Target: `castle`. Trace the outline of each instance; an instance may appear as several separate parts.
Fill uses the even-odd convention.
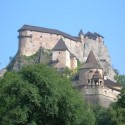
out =
[[[111,60],[107,49],[105,45],[104,46],[103,36],[97,33],[95,33],[87,32],[85,35],[81,29],[78,35],[79,36],[72,36],[68,34],[58,30],[45,28],[41,27],[26,25],[24,25],[18,30],[19,34],[18,39],[19,37],[19,45],[18,54],[21,55],[30,56],[34,54],[41,48],[52,51],[52,58],[51,62],[54,66],[56,68],[60,70],[61,70],[67,67],[72,70],[76,68],[77,68],[77,62],[79,61],[82,63],[84,63],[83,66],[73,80],[73,86],[75,87],[82,92],[85,96],[86,100],[90,103],[95,104],[99,104],[105,106],[107,106],[112,102],[116,100],[121,88],[118,84],[113,81],[115,74],[112,68],[111,64]]]

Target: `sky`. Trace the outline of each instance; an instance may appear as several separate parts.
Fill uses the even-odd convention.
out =
[[[0,69],[1,69],[7,66],[9,62],[9,57],[14,57],[18,50],[18,29],[19,29],[25,24],[36,26],[38,26],[60,30],[72,35],[77,36],[80,30],[81,28],[85,34],[88,31],[92,32],[96,32],[104,36],[104,41],[106,46],[107,46],[112,62],[112,64],[113,68],[118,69],[119,73],[121,74],[125,74],[125,42],[125,5],[125,0],[1,0],[0,3]]]

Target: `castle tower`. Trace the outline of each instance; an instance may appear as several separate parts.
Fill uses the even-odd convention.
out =
[[[57,43],[53,49],[52,56],[52,62],[56,62],[54,66],[59,69],[62,69],[68,67],[69,69],[71,64],[70,59],[70,53],[65,43],[62,38],[57,42]]]
[[[93,52],[91,50],[86,61],[84,65],[83,63],[83,65],[79,72],[79,81],[80,83],[78,84],[85,84],[93,86],[97,86],[95,85],[101,86],[99,85],[103,86],[104,82],[103,77],[103,72],[101,68],[100,68]],[[99,82],[101,83],[98,83]]]
[[[82,30],[83,29],[81,29],[78,35],[82,42],[83,42],[84,38],[84,34]]]
[[[100,105],[106,107],[108,107],[111,103],[116,101],[121,88],[118,84],[108,79],[106,80],[104,80],[104,76],[102,68],[99,66],[94,54],[91,50],[86,61],[80,69],[78,74],[73,78],[73,86],[77,88],[84,96],[87,103],[94,105]]]

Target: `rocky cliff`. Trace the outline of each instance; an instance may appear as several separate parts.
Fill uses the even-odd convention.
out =
[[[88,39],[90,38],[85,38],[84,41],[84,47],[83,52],[84,62],[85,62],[87,58],[90,51],[92,50],[98,62],[98,63],[103,69],[105,76],[107,76],[107,78],[111,78],[109,79],[114,80],[114,76],[116,75],[112,67],[111,59],[107,48],[103,41],[101,39],[101,42],[97,41],[99,40]]]

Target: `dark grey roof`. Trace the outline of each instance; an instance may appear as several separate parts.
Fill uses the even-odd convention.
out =
[[[61,31],[53,29],[45,28],[36,26],[24,25],[17,31],[19,32],[23,30],[27,30],[40,32],[53,34],[60,35],[64,36],[65,37],[75,41],[79,41],[80,40],[75,37]]]
[[[83,31],[81,30],[83,29],[81,29],[78,35],[81,36],[79,35],[84,35]]]
[[[117,91],[121,91],[122,90],[114,87],[117,87],[121,88],[123,87],[119,84],[109,79],[105,80],[104,81],[104,85],[112,89]]]
[[[94,54],[91,50],[86,61],[81,68],[100,68]]]
[[[57,43],[53,49],[54,51],[63,50],[68,50],[68,49],[65,43],[62,38],[57,42]]]
[[[94,54],[93,51],[90,51],[90,52],[86,61],[86,63],[98,64]]]
[[[95,32],[94,31],[94,35],[100,37],[105,38],[103,36]]]
[[[87,32],[85,35],[85,37],[87,37],[91,39],[96,40],[97,36],[90,32]]]
[[[88,32],[85,34],[85,37],[87,37],[91,39],[96,40],[97,37],[100,37],[105,38],[103,36],[95,32],[94,33]]]
[[[109,79],[108,79],[104,81],[104,84],[107,86],[120,87],[121,87],[121,85]]]

